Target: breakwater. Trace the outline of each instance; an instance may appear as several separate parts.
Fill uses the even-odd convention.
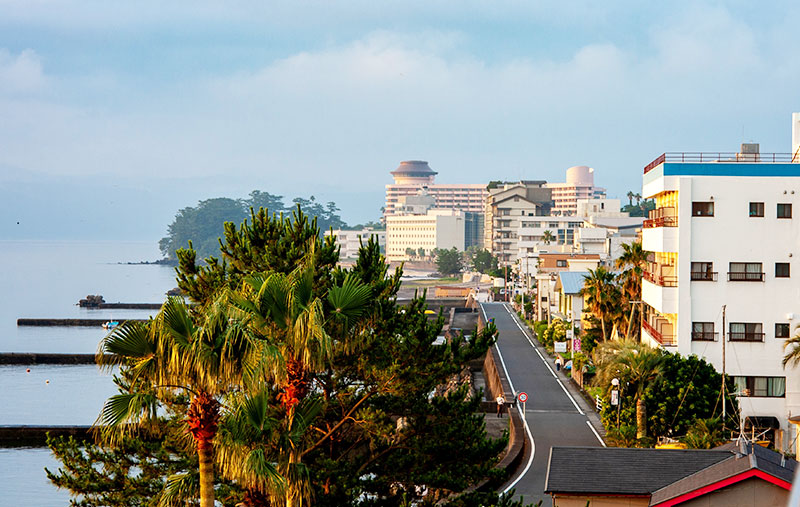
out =
[[[116,303],[102,303],[91,306],[82,306],[83,308],[90,309],[122,309],[145,310],[158,310],[162,308],[162,303],[123,303],[120,302]]]
[[[17,320],[17,326],[44,326],[67,327],[71,326],[86,327],[102,327],[103,324],[109,321],[109,319],[64,319],[42,318],[35,319],[29,318],[21,318]],[[146,319],[125,319],[131,321],[146,322]]]
[[[61,365],[82,364],[96,364],[96,354],[51,353],[0,353],[0,365],[26,365],[49,364]],[[106,355],[107,359],[112,356]]]
[[[72,436],[79,440],[91,440],[91,426],[26,426],[0,426],[0,447],[24,447],[31,446],[38,447],[45,446],[48,433],[51,437],[62,436]]]

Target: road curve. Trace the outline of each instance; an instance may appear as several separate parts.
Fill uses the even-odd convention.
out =
[[[543,500],[543,506],[551,505],[550,496],[544,494],[545,480],[551,446],[602,446],[602,441],[593,428],[586,414],[588,406],[582,398],[572,395],[555,373],[553,366],[542,349],[523,331],[524,327],[508,305],[501,303],[485,303],[480,305],[486,319],[493,319],[499,333],[497,346],[503,367],[516,396],[519,392],[527,392],[528,398],[525,409],[525,418],[534,443],[526,451],[519,472],[510,479],[503,489],[515,488],[517,497],[522,497],[526,504]],[[520,412],[523,405],[518,404]]]

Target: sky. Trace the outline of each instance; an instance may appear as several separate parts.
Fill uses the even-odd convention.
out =
[[[343,219],[351,224],[378,219],[390,173],[404,159],[428,160],[440,183],[481,183],[493,180],[542,179],[559,183],[570,165],[594,166],[595,180],[613,198],[641,189],[642,168],[664,151],[736,151],[741,142],[760,142],[762,152],[790,152],[792,111],[800,111],[800,65],[796,65],[800,2],[614,1],[315,1],[288,2],[0,0],[0,239],[116,239],[159,240],[178,210],[211,197],[244,197],[253,189],[338,203]]]

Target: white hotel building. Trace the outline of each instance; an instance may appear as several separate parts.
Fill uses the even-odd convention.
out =
[[[773,439],[778,449],[789,449],[798,432],[788,418],[800,415],[800,369],[781,367],[785,342],[800,325],[800,163],[792,163],[792,154],[758,154],[758,145],[743,145],[741,154],[664,154],[644,169],[642,196],[656,200],[656,207],[643,227],[643,248],[655,254],[643,281],[642,296],[645,316],[641,340],[683,355],[697,354],[722,371],[724,348],[726,373],[734,378],[747,432]]]

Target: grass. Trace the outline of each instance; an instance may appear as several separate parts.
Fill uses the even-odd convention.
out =
[[[448,278],[426,279],[419,279],[403,281],[401,285],[405,288],[418,288],[431,287],[439,285],[451,285],[460,283],[462,279],[455,277],[446,277]]]

